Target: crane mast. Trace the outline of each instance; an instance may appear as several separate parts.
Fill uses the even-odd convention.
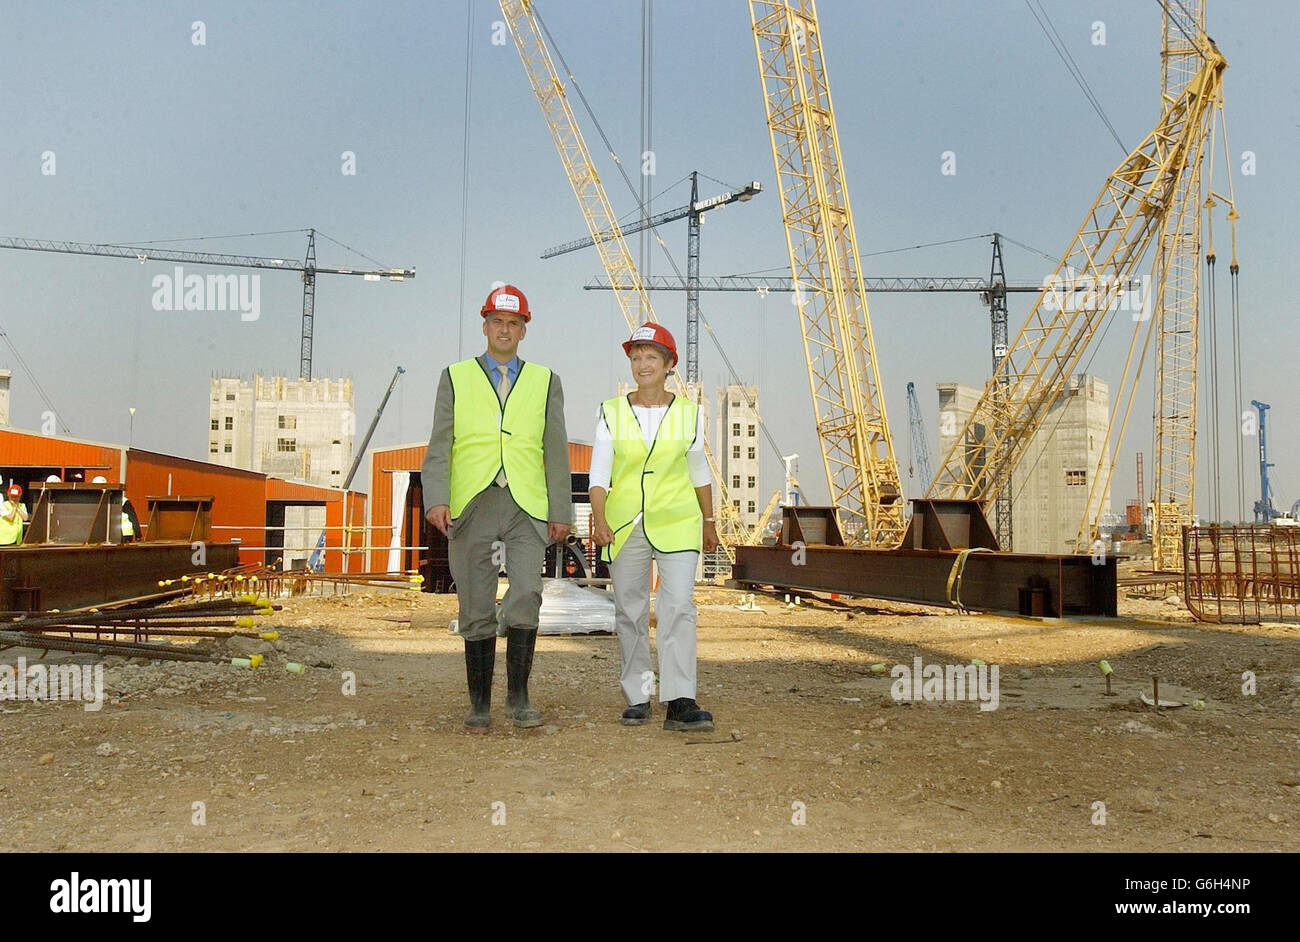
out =
[[[882,549],[900,544],[905,528],[899,472],[881,390],[856,239],[823,54],[821,36],[814,0],[750,0],[751,20],[793,279],[801,289],[796,294],[815,417],[832,502],[844,537]]]
[[[1210,114],[1220,97],[1226,61],[1204,32],[1197,32],[1200,65],[1181,94],[1165,100],[1160,122],[1109,177],[998,369],[1006,375],[1006,395],[996,380],[991,381],[943,459],[927,496],[934,498],[967,498],[988,505],[1002,489],[1094,340],[1149,246],[1164,228],[1186,168],[1202,152],[1207,136]],[[1160,304],[1166,286],[1158,282],[1156,304]]]
[[[563,82],[551,56],[532,0],[499,0],[503,16],[513,36],[524,70],[538,101],[592,239],[610,283],[616,286],[614,293],[629,331],[639,325],[644,310],[647,320],[655,320],[653,308],[570,105]],[[747,543],[752,535],[731,502],[723,475],[706,439],[705,451],[718,499],[718,531],[721,546],[730,561],[734,561],[733,545]],[[673,383],[675,393],[694,399],[686,384],[674,374]]]
[[[907,395],[913,464],[909,469],[909,474],[920,472],[923,489],[928,488],[933,475],[930,452],[925,434],[922,413],[913,382],[907,382]]]
[[[1164,285],[1157,320],[1155,439],[1152,508],[1152,552],[1154,569],[1169,571],[1182,569],[1182,526],[1194,523],[1195,469],[1198,376],[1197,372],[1201,238],[1202,162],[1198,153],[1186,166],[1177,183],[1173,203],[1161,233],[1155,278]],[[1180,97],[1195,76],[1201,53],[1183,34],[1203,35],[1204,9],[1202,0],[1188,0],[1164,7],[1162,45],[1162,103]]]
[[[1008,310],[1006,296],[1007,292],[1001,245],[1001,235],[995,232],[992,237],[993,252],[990,271],[990,289],[985,297],[990,310],[992,341],[992,364],[994,389],[1001,403],[1007,395],[1008,377],[1005,368],[1000,368],[1008,350]],[[1009,475],[994,499],[994,531],[999,547],[1008,552],[1013,551],[1013,516],[1012,481]],[[927,488],[933,478],[926,476],[925,480]]]

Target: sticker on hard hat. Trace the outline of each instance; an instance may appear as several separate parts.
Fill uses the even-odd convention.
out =
[[[648,340],[654,341],[656,338],[656,333],[654,327],[645,326],[641,326],[634,331],[631,337],[631,341]]]
[[[519,312],[519,298],[513,295],[503,293],[496,296],[494,303],[495,310],[500,311]]]

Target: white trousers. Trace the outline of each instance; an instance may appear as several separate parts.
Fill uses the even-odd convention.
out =
[[[659,699],[696,698],[696,654],[697,610],[692,598],[699,553],[692,551],[660,553],[652,548],[645,536],[642,524],[638,522],[610,567],[615,606],[615,621],[621,656],[621,686],[629,705],[643,703],[652,699],[655,683],[649,644],[651,558],[658,564],[660,584],[655,603],[657,618],[657,645],[659,660]]]

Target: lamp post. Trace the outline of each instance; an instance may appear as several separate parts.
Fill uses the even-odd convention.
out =
[[[129,443],[129,448],[133,446],[133,432],[134,416],[136,409],[135,407],[129,407],[130,420]]]

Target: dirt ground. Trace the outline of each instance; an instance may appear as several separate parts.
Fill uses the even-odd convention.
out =
[[[0,701],[0,850],[133,851],[413,851],[426,850],[691,851],[1297,851],[1300,845],[1300,627],[1197,625],[1172,602],[1122,599],[1120,620],[1040,621],[965,614],[892,603],[812,601],[795,609],[760,595],[760,612],[740,611],[738,591],[700,588],[699,699],[717,718],[716,734],[664,732],[661,709],[645,728],[621,727],[617,642],[612,636],[540,637],[531,692],[548,725],[519,731],[504,722],[504,655],[499,652],[492,732],[475,738],[460,728],[467,703],[461,641],[445,627],[455,613],[454,597],[362,590],[346,597],[288,599],[266,626],[278,626],[282,638],[255,672],[223,666],[109,661],[104,677],[108,700],[97,713],[70,702]],[[894,702],[890,673],[872,673],[871,664],[911,664],[917,655],[927,664],[963,664],[975,657],[1000,668],[999,709],[981,712],[976,702]],[[1161,698],[1205,704],[1156,711],[1136,699],[1160,676]],[[1107,699],[1097,662],[1104,657],[1115,669],[1115,696]],[[313,664],[300,676],[284,671],[288,659]],[[0,651],[7,665],[40,652]],[[1255,676],[1255,693],[1242,693],[1245,671]],[[415,614],[417,628],[397,620]]]

